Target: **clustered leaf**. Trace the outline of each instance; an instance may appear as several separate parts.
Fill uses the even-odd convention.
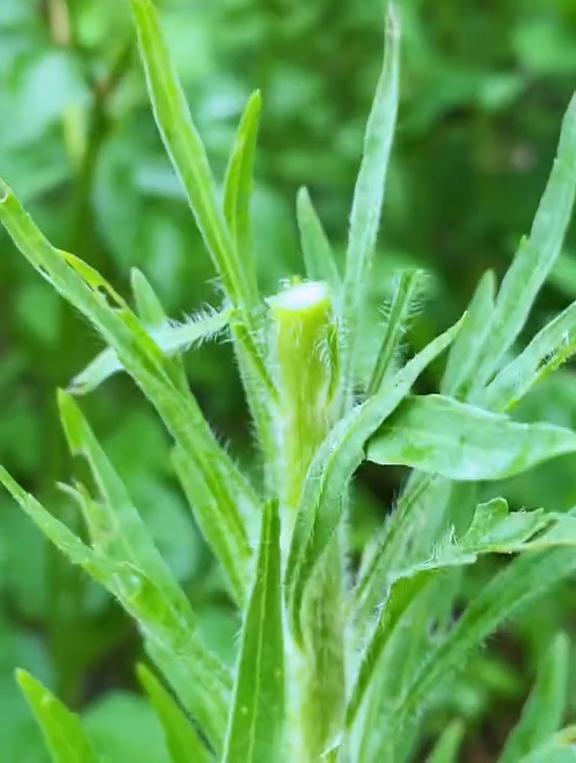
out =
[[[172,439],[172,462],[197,523],[223,573],[224,593],[239,610],[241,625],[235,665],[230,671],[203,641],[193,607],[151,539],[139,511],[71,394],[57,394],[61,421],[72,454],[82,456],[90,466],[96,495],[79,482],[60,486],[81,510],[88,537],[83,541],[0,468],[0,480],[28,516],[62,553],[108,590],[138,625],[146,652],[159,674],[140,664],[138,676],[163,729],[170,756],[175,763],[216,760],[235,762],[409,760],[437,690],[513,613],[576,571],[576,515],[538,509],[511,512],[503,498],[478,503],[478,483],[515,476],[550,458],[576,451],[576,432],[542,422],[527,424],[511,419],[510,411],[538,382],[575,353],[575,305],[547,324],[519,354],[513,349],[538,292],[560,252],[576,190],[576,98],[570,104],[562,128],[557,157],[529,238],[524,240],[499,290],[492,272],[485,273],[463,318],[404,363],[399,352],[423,277],[417,270],[399,272],[373,360],[359,359],[366,317],[365,298],[378,231],[398,106],[400,23],[397,7],[388,7],[384,63],[370,114],[351,212],[344,276],[306,188],[299,191],[296,208],[306,279],[295,277],[273,296],[260,294],[252,242],[251,203],[261,95],[254,92],[242,116],[225,175],[222,199],[162,34],[159,17],[151,0],[130,0],[154,117],[222,286],[223,303],[179,324],[170,321],[144,273],[131,272],[135,310],[83,259],[53,246],[37,228],[9,187],[0,180],[0,220],[26,259],[98,332],[107,346],[71,383],[69,393],[86,395],[122,369],[132,378],[159,414]],[[187,383],[182,354],[196,344],[224,333],[231,339],[264,467],[258,489],[219,443]],[[566,638],[559,634],[551,646],[523,712],[502,753],[501,763],[545,761],[558,752],[570,755],[574,729],[563,729],[568,653]],[[348,576],[350,483],[363,460],[415,469],[382,531],[365,551],[356,577]],[[17,676],[56,763],[89,762],[101,759],[81,721],[27,673]],[[455,619],[464,570],[488,554],[507,558],[507,563]],[[466,726],[456,717],[429,752],[428,763],[456,762]],[[411,394],[420,375],[447,350],[448,356],[439,394]]]

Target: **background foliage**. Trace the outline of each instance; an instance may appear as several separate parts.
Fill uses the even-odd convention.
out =
[[[412,263],[430,271],[421,313],[416,316],[408,340],[417,350],[462,312],[482,271],[491,266],[502,274],[523,232],[527,232],[552,161],[560,121],[576,81],[576,6],[567,0],[499,0],[463,4],[455,0],[403,0],[402,102],[371,298],[377,303],[385,295],[395,266]],[[146,272],[173,318],[190,313],[210,297],[212,271],[153,124],[126,4],[113,0],[2,0],[0,7],[0,156],[3,172],[51,240],[83,257],[126,294],[130,266]],[[165,28],[196,119],[220,177],[240,113],[251,90],[260,86],[264,101],[254,209],[254,230],[261,282],[272,293],[280,279],[300,270],[294,210],[296,189],[306,184],[337,250],[343,252],[350,199],[361,150],[362,132],[381,62],[383,9],[377,0],[291,2],[287,0],[163,0]],[[117,606],[60,558],[3,493],[0,497],[0,759],[25,762],[45,759],[38,733],[13,680],[14,666],[23,666],[89,718],[89,726],[119,759],[157,760],[160,731],[136,692],[137,633]],[[14,253],[5,233],[0,233],[0,395],[0,461],[58,514],[72,511],[53,485],[67,475],[69,463],[57,418],[55,394],[100,349],[89,329]],[[117,377],[85,401],[86,413],[145,516],[162,552],[192,598],[212,644],[227,658],[238,626],[212,570],[210,558],[171,475],[165,432],[128,379]],[[438,724],[460,713],[472,726],[465,759],[492,760],[515,717],[535,672],[557,626],[573,629],[573,595],[566,585],[500,634],[466,671],[438,711]],[[190,381],[210,421],[244,460],[250,435],[229,346],[201,347],[187,362]],[[493,486],[514,504],[566,509],[576,504],[575,458],[567,456],[506,484]],[[576,427],[576,388],[570,369],[557,373],[521,406],[517,415]],[[404,474],[363,467],[354,529],[358,544],[389,509]],[[533,330],[576,297],[576,254],[573,235],[532,317]],[[485,571],[481,565],[468,580],[470,597],[481,588]],[[434,368],[425,380],[433,388]]]

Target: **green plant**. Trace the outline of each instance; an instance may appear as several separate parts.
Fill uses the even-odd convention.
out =
[[[342,276],[307,191],[299,192],[297,212],[307,280],[295,279],[266,300],[260,293],[251,241],[250,199],[261,98],[256,92],[247,105],[230,158],[221,203],[207,159],[175,74],[151,0],[130,0],[156,122],[221,281],[222,307],[179,326],[169,320],[146,278],[135,270],[132,283],[137,312],[87,263],[47,242],[6,184],[0,185],[0,219],[26,258],[97,330],[109,347],[58,396],[59,411],[71,452],[88,460],[94,487],[61,485],[84,517],[89,541],[82,540],[2,470],[0,478],[24,510],[59,549],[111,593],[138,624],[148,657],[171,688],[172,693],[143,665],[138,674],[165,732],[165,760],[284,761],[403,761],[417,751],[422,724],[444,682],[512,613],[576,570],[576,516],[538,509],[511,513],[503,498],[477,503],[475,484],[516,475],[549,458],[576,451],[576,433],[547,423],[519,424],[508,412],[538,382],[569,358],[576,348],[576,311],[573,305],[551,322],[517,355],[513,349],[538,292],[559,255],[576,188],[576,99],[570,105],[562,128],[557,158],[529,237],[524,240],[498,291],[492,273],[485,274],[464,317],[405,363],[400,345],[421,281],[420,272],[401,271],[383,322],[376,322],[365,306],[397,111],[400,31],[397,9],[389,7],[384,63],[368,125],[352,209],[345,271]],[[158,412],[174,442],[173,463],[199,527],[221,565],[227,593],[238,609],[243,623],[233,672],[202,641],[195,612],[153,542],[129,495],[70,393],[83,394],[124,368]],[[216,439],[188,385],[180,354],[189,343],[225,331],[230,337],[254,426],[259,468],[248,476]],[[501,758],[538,762],[561,750],[569,756],[574,729],[562,729],[568,648],[562,634],[553,643],[522,717]],[[365,459],[384,465],[400,464],[415,469],[386,524],[367,547],[358,570],[348,571],[348,522],[352,476]],[[44,732],[54,761],[97,760],[103,752],[78,719],[26,672],[17,679]],[[463,570],[484,555],[514,556],[456,619]],[[446,350],[450,350],[439,395],[411,395],[419,376]],[[463,731],[456,721],[439,740],[430,760],[454,760]]]

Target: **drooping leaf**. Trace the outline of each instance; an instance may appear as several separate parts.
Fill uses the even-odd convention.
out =
[[[570,430],[546,424],[523,424],[514,422],[506,416],[490,413],[480,408],[438,395],[413,396],[405,401],[369,442],[366,452],[367,459],[380,464],[403,464],[423,471],[439,474],[453,480],[498,480],[518,474],[545,460],[576,450],[576,434]]]
[[[518,336],[524,325],[537,294],[557,260],[571,215],[576,189],[576,96],[573,96],[563,121],[556,157],[545,191],[535,216],[529,238],[522,240],[518,251],[500,287],[489,331],[476,371],[477,387],[481,389],[497,369],[504,356]]]
[[[280,544],[280,525],[277,503],[267,502],[263,515],[259,550],[254,583],[243,624],[233,699],[229,721],[224,759],[226,763],[257,763],[279,759],[285,710],[284,659],[284,645],[283,636]]]
[[[26,672],[18,669],[16,676],[20,687],[43,733],[54,763],[98,763],[98,758],[78,717],[67,709],[58,699],[39,682]]]
[[[569,672],[569,641],[564,634],[558,634],[550,647],[540,668],[535,684],[525,705],[519,722],[510,734],[498,763],[514,763],[538,748],[561,727],[565,710],[567,695]]]
[[[207,763],[213,759],[191,722],[187,718],[174,699],[152,672],[145,666],[141,664],[138,668],[138,677],[163,727],[169,752],[173,763]]]
[[[388,6],[386,22],[386,43],[383,66],[365,133],[363,156],[356,184],[350,219],[349,241],[347,250],[343,294],[343,311],[346,334],[343,357],[342,372],[344,395],[349,396],[352,388],[358,340],[358,329],[366,292],[368,275],[378,233],[384,193],[384,186],[392,144],[398,107],[400,32],[400,21],[398,9],[391,2]]]
[[[341,279],[328,238],[314,208],[307,189],[303,187],[299,191],[297,197],[297,215],[300,237],[300,243],[304,259],[306,278],[311,281],[323,281],[329,284],[337,293],[341,286]]]
[[[371,398],[363,404],[358,406],[336,424],[316,453],[305,480],[288,558],[285,581],[289,598],[289,607],[292,625],[297,639],[300,630],[299,619],[300,605],[306,583],[329,543],[341,520],[343,505],[342,496],[353,473],[363,460],[365,443],[378,427],[395,409],[409,392],[413,384],[420,374],[452,341],[460,328],[460,322],[428,345]]]

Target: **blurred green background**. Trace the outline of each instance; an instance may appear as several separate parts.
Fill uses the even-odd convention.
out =
[[[402,0],[403,62],[401,108],[371,297],[376,304],[384,298],[396,267],[419,265],[431,272],[427,292],[408,338],[416,349],[459,316],[483,270],[492,266],[501,277],[522,234],[527,232],[553,159],[561,119],[576,83],[576,6],[572,0]],[[126,2],[111,0],[0,0],[0,169],[55,244],[79,254],[126,294],[132,265],[145,271],[172,317],[180,318],[219,298],[214,275],[152,122]],[[262,289],[271,294],[282,278],[302,271],[294,212],[295,192],[306,184],[339,255],[344,253],[349,208],[362,146],[362,134],[381,63],[384,13],[382,0],[162,0],[165,31],[213,166],[221,178],[240,113],[251,90],[261,88],[264,100],[254,203],[255,236]],[[103,738],[118,760],[160,761],[158,729],[136,692],[133,668],[139,655],[138,634],[119,608],[58,556],[4,494],[0,498],[0,760],[21,763],[45,760],[34,724],[14,685],[13,667],[24,666],[87,716],[93,732]],[[28,488],[74,525],[78,518],[54,484],[70,477],[72,467],[56,416],[55,393],[101,349],[97,337],[19,257],[4,233],[0,233],[0,461]],[[210,643],[230,660],[238,625],[170,469],[165,432],[129,380],[118,376],[83,401],[83,407],[141,509],[161,549],[193,599]],[[535,665],[556,627],[574,627],[574,597],[567,584],[497,637],[440,699],[431,732],[458,713],[469,720],[470,730],[463,760],[493,761],[531,681]],[[250,459],[250,431],[229,347],[219,342],[187,355],[190,383],[210,421],[241,459]],[[499,487],[515,505],[565,509],[576,504],[575,458],[564,458]],[[362,469],[353,537],[360,545],[390,506],[403,474]],[[527,400],[517,415],[576,427],[576,385],[570,370],[563,370]],[[576,239],[573,235],[532,317],[529,334],[576,296]],[[470,597],[482,583],[486,568],[468,579]],[[434,388],[434,371],[423,382]]]

